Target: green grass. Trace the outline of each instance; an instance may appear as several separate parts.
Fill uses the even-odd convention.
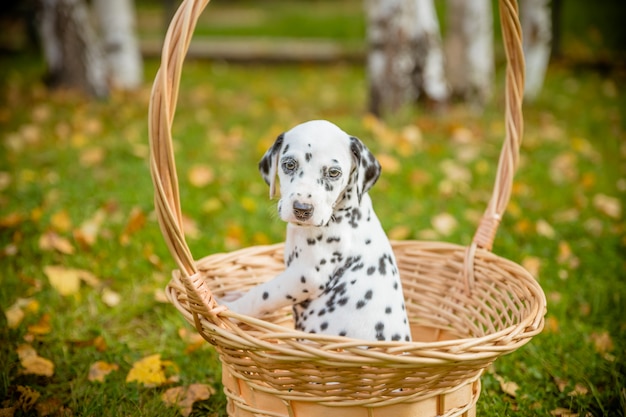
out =
[[[221,394],[220,367],[215,351],[207,344],[187,352],[190,342],[180,337],[180,328],[192,331],[175,308],[155,298],[155,291],[164,288],[174,264],[165,247],[153,212],[151,183],[146,157],[149,86],[134,94],[114,94],[108,101],[92,102],[72,93],[49,92],[40,84],[41,66],[32,56],[0,57],[0,310],[5,311],[20,298],[31,298],[39,304],[13,329],[0,314],[0,408],[15,405],[19,387],[28,386],[41,394],[37,404],[56,404],[57,416],[62,406],[76,416],[105,415],[176,416],[178,411],[164,407],[160,396],[170,385],[150,389],[124,379],[137,360],[156,353],[177,366],[178,386],[201,382],[214,386],[219,393],[195,406],[193,415],[225,415],[225,397]],[[514,194],[495,243],[494,253],[535,269],[549,301],[546,330],[521,349],[499,360],[485,373],[478,412],[486,416],[537,416],[562,408],[584,416],[626,416],[626,237],[623,212],[626,189],[626,101],[624,77],[616,72],[610,77],[557,65],[551,67],[540,100],[525,107],[525,136]],[[195,61],[186,63],[174,129],[183,212],[197,223],[198,235],[186,237],[195,257],[283,239],[284,227],[277,219],[255,165],[279,132],[307,119],[328,118],[365,141],[379,156],[386,155],[400,164],[396,172],[388,169],[371,193],[385,229],[409,239],[432,239],[468,244],[489,196],[503,132],[501,78],[496,98],[481,114],[455,104],[447,112],[434,114],[422,109],[400,112],[387,122],[391,132],[398,133],[408,126],[420,128],[422,143],[407,147],[372,133],[365,118],[366,81],[363,68],[347,65],[237,65]],[[100,286],[83,285],[78,293],[62,297],[51,285],[42,269],[49,264],[88,270],[100,279]],[[53,377],[24,374],[16,349],[26,342],[56,365]],[[74,233],[100,209],[106,213],[93,246],[81,246]],[[39,248],[41,235],[54,229],[77,249],[70,255]],[[188,171],[193,165],[210,166],[216,175],[211,183],[198,189],[189,182]],[[89,367],[98,360],[119,365],[102,383],[88,381]],[[434,232],[431,220],[440,213],[453,214],[459,226],[446,236]],[[133,213],[143,213],[146,221],[127,240],[122,239]],[[450,183],[443,167],[452,163],[467,170],[460,181]],[[514,398],[503,391],[496,375],[520,386]],[[103,300],[104,288],[122,296],[119,304],[109,307]],[[623,211],[615,216],[599,196],[611,196]],[[72,225],[60,231],[54,216],[66,211]],[[37,333],[31,327],[49,315],[49,331]],[[146,62],[146,80],[153,79],[158,63]],[[14,415],[34,416],[42,413],[32,408]],[[453,138],[462,135],[470,140],[462,146]]]

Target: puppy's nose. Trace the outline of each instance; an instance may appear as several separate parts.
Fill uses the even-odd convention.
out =
[[[302,203],[296,200],[293,205],[293,210],[294,214],[297,219],[302,221],[307,220],[312,216],[315,207],[311,204],[306,203]]]

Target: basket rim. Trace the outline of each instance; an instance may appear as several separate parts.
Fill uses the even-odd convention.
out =
[[[529,303],[528,310],[535,312],[519,322],[482,336],[470,336],[438,341],[368,341],[338,336],[322,334],[311,334],[293,329],[262,319],[239,314],[233,311],[216,308],[211,316],[212,322],[201,316],[202,329],[198,329],[205,337],[206,329],[210,329],[211,334],[235,341],[247,340],[246,347],[256,350],[270,349],[275,352],[281,351],[293,353],[291,348],[276,345],[282,343],[288,345],[297,341],[305,340],[316,346],[298,346],[333,361],[346,361],[345,352],[354,352],[370,361],[375,360],[384,363],[392,356],[397,366],[424,364],[424,358],[431,358],[428,362],[444,364],[461,360],[484,360],[513,351],[525,344],[543,329],[546,301],[545,296],[538,282],[528,271],[518,264],[484,249],[478,249],[478,255],[486,263],[498,262],[515,269],[522,274],[515,276],[523,280],[524,287],[534,296],[525,300]],[[197,261],[198,269],[202,271],[213,265],[218,265],[237,260],[248,254],[259,252],[274,252],[283,250],[284,242],[252,246],[233,251],[208,255]],[[186,291],[180,271],[176,270],[167,288],[167,297],[192,325],[196,323],[195,313],[181,299],[186,299]],[[467,247],[453,243],[412,240],[391,240],[394,250],[414,247],[418,246],[420,251],[465,251]],[[255,329],[242,330],[230,320],[238,321]],[[515,343],[502,344],[502,340],[510,339],[515,336],[521,339]],[[301,354],[293,354],[293,360],[302,360]],[[368,352],[362,352],[364,345],[368,348]],[[289,356],[282,359],[289,361]]]

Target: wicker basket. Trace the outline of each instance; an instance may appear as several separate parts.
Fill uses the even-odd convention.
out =
[[[447,243],[410,241],[393,242],[404,289],[414,342],[368,342],[366,348],[363,341],[294,331],[289,309],[283,309],[262,320],[236,314],[217,304],[214,298],[233,290],[243,290],[274,277],[283,269],[283,245],[259,246],[194,260],[185,241],[171,136],[182,66],[196,22],[209,0],[184,0],[174,17],[164,43],[161,66],[154,82],[149,114],[152,175],[155,189],[155,205],[164,238],[179,268],[167,288],[168,298],[206,340],[216,347],[223,365],[223,382],[228,401],[228,415],[237,417],[270,416],[278,417],[467,416],[475,415],[482,372],[499,356],[512,352],[526,343],[543,328],[546,305],[545,296],[534,278],[521,266],[490,253],[493,239],[509,198],[521,140],[523,120],[521,110],[524,69],[517,5],[514,0],[500,0],[500,16],[507,59],[505,120],[506,134],[492,197],[471,244],[467,247]]]

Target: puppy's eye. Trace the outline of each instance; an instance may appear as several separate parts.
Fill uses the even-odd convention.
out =
[[[328,171],[328,176],[331,178],[338,178],[340,177],[342,173],[341,169],[337,168],[330,168]]]
[[[287,173],[293,172],[297,167],[297,163],[294,159],[290,158],[286,159],[282,161],[282,166],[283,170]]]

